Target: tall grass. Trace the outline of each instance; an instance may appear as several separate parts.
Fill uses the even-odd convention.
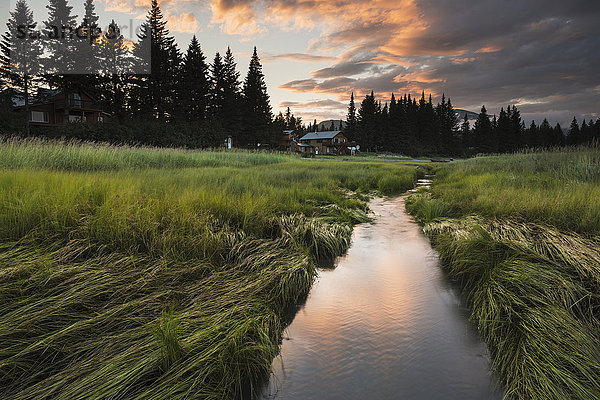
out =
[[[223,166],[238,167],[278,163],[296,159],[292,156],[278,153],[254,152],[235,150],[227,151],[223,150],[205,151],[161,148],[123,146],[74,141],[66,141],[60,142],[35,138],[31,139],[7,138],[0,138],[0,168],[7,169],[21,168],[78,171],[109,171],[127,169],[215,167]]]
[[[308,292],[316,273],[317,260],[340,255],[349,245],[352,223],[368,220],[365,194],[378,190],[391,194],[411,188],[417,175],[414,168],[395,164],[307,161],[277,154],[209,152],[132,148],[70,143],[6,141],[0,147],[0,386],[5,399],[66,399],[85,398],[136,399],[215,399],[238,398],[268,373],[280,344],[284,311]]]
[[[407,199],[407,209],[421,222],[438,250],[447,273],[458,283],[471,310],[471,317],[489,348],[495,370],[505,386],[507,399],[600,399],[600,226],[599,187],[600,157],[596,148],[573,149],[478,158],[439,168],[430,193],[418,193]]]
[[[476,213],[490,217],[502,218],[509,217],[538,222],[577,232],[593,235],[600,235],[600,148],[596,147],[585,148],[565,149],[535,153],[523,153],[511,155],[483,157],[457,162],[451,166],[442,167],[438,171],[432,192],[435,197],[443,198],[446,204],[460,214]]]

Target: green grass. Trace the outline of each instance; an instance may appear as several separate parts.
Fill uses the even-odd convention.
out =
[[[534,153],[529,153],[479,158],[456,162],[449,166],[444,166],[438,169],[432,192],[434,196],[440,198],[459,215],[475,213],[488,217],[505,218],[516,218],[555,226],[564,229],[592,235],[600,235],[600,148],[596,147]]]
[[[353,223],[368,220],[367,195],[376,191],[394,195],[412,187],[418,174],[415,168],[391,163],[306,161],[287,155],[243,152],[206,152],[15,140],[10,139],[0,144],[0,384],[5,399],[70,399],[81,398],[130,399],[215,399],[238,398],[269,372],[281,340],[284,310],[307,294],[315,276],[318,259],[336,257],[348,247]]]
[[[478,158],[439,168],[430,193],[417,193],[407,199],[407,209],[424,225],[424,229],[438,250],[446,272],[460,287],[471,312],[471,317],[490,351],[494,368],[506,389],[506,398],[519,399],[600,399],[600,238],[598,185],[600,166],[600,157],[596,148],[568,150]]]

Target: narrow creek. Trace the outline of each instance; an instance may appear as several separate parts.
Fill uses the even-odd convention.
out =
[[[334,269],[321,271],[305,303],[299,306],[294,319],[285,332],[280,355],[274,360],[272,376],[263,391],[262,399],[462,399],[502,399],[502,393],[493,379],[485,347],[468,321],[468,312],[462,305],[451,283],[447,281],[439,267],[437,254],[412,218],[405,211],[403,197],[371,200],[370,207],[375,214],[374,222],[357,225],[354,230],[351,247],[345,255],[337,259]]]

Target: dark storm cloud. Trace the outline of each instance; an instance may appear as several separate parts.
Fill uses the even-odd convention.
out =
[[[389,97],[390,91],[417,94],[423,89],[437,96],[444,92],[451,97],[456,107],[478,109],[483,103],[496,113],[500,106],[516,104],[525,116],[538,117],[545,113],[564,123],[575,115],[581,118],[597,117],[600,108],[600,1],[494,0],[401,0],[393,2],[378,0],[313,1],[247,0],[243,1],[219,1],[230,8],[250,9],[260,17],[281,13],[291,19],[310,18],[327,26],[320,38],[309,47],[309,51],[319,49],[337,49],[343,52],[334,65],[314,71],[309,79],[298,79],[279,86],[297,92],[310,92],[337,95],[340,99],[352,90],[363,93],[373,90]]]

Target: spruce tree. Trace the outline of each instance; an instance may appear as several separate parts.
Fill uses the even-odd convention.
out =
[[[539,128],[538,145],[542,147],[546,147],[554,145],[553,140],[553,130],[546,118],[545,118]]]
[[[569,145],[578,145],[580,142],[580,131],[578,123],[576,119],[576,117],[574,117],[571,123],[569,131],[566,140],[566,144]]]
[[[219,52],[217,52],[210,67],[210,109],[211,115],[217,119],[221,120],[225,102],[225,88],[226,84],[225,75],[225,69],[222,58]]]
[[[511,151],[511,123],[509,115],[511,109],[509,105],[506,112],[502,107],[498,118],[494,136],[496,137],[498,142],[498,146],[497,151],[503,153]]]
[[[358,111],[357,124],[357,141],[360,146],[367,151],[376,151],[378,140],[378,122],[381,112],[379,104],[375,99],[373,90],[371,94],[366,96],[361,103],[361,107]]]
[[[46,40],[46,49],[50,54],[47,60],[46,68],[49,72],[54,74],[57,79],[50,83],[62,83],[63,86],[68,85],[68,80],[63,76],[68,72],[73,70],[77,61],[76,56],[76,41],[69,38],[70,34],[75,32],[77,28],[77,15],[72,14],[73,7],[68,4],[67,0],[49,0],[46,7],[48,10],[48,20],[43,23],[45,27],[44,32],[48,40]]]
[[[507,140],[509,141],[507,151],[512,152],[517,150],[522,147],[523,143],[524,124],[520,116],[520,113],[515,105],[510,110],[509,116],[510,120],[510,135]]]
[[[232,134],[239,132],[244,128],[244,114],[241,106],[242,102],[241,84],[240,79],[240,74],[237,70],[237,66],[231,49],[228,47],[223,60],[223,101],[221,113],[221,118],[227,123],[222,125]]]
[[[558,146],[564,146],[565,144],[565,136],[563,131],[562,128],[559,123],[557,123],[554,129],[553,139],[553,143],[551,144]]]
[[[467,113],[465,112],[462,124],[460,130],[462,138],[461,138],[464,145],[464,146],[468,148],[472,145],[471,140],[471,132],[470,125]]]
[[[242,145],[249,145],[253,147],[260,143],[275,145],[278,140],[278,134],[271,132],[270,125],[272,121],[272,111],[260,60],[255,46],[251,59],[248,73],[244,82],[243,91],[245,111],[245,127]]]
[[[356,112],[356,108],[354,98],[354,93],[352,92],[347,114],[346,125],[344,132],[345,136],[350,140],[355,140],[356,138],[357,119]]]
[[[497,150],[491,147],[492,131],[492,127],[485,106],[482,106],[481,111],[475,123],[473,132],[475,144],[480,152],[493,152]]]
[[[78,29],[78,35],[83,37],[77,37],[77,48],[78,72],[88,74],[92,74],[98,72],[98,52],[99,50],[96,41],[99,29],[98,24],[99,16],[96,14],[94,0],[86,0],[84,5],[85,13],[82,22]]]
[[[166,27],[167,23],[164,19],[162,12],[156,0],[152,0],[150,9],[145,22],[141,25],[141,31],[138,37],[138,41],[134,46],[133,53],[140,58],[147,58],[148,46],[150,46],[150,65],[151,69],[149,75],[136,77],[133,99],[137,100],[134,107],[140,116],[148,116],[154,119],[167,119],[169,113],[173,108],[175,89],[173,77],[178,75],[179,54],[174,41]]]
[[[438,148],[437,151],[449,155],[454,154],[458,148],[457,128],[458,124],[458,120],[450,99],[446,101],[445,94],[443,94],[441,103],[436,108],[436,115],[439,122],[439,128],[440,132]]]
[[[185,120],[189,122],[203,120],[207,117],[207,113],[209,102],[209,90],[208,67],[206,60],[195,34],[190,43],[184,59],[181,83],[179,88],[180,92],[180,106],[183,112]]]
[[[7,24],[8,31],[3,37],[2,44],[3,62],[4,66],[2,72],[5,85],[21,93],[25,103],[25,131],[28,136],[30,134],[29,119],[29,103],[32,86],[36,84],[38,74],[42,72],[40,68],[40,63],[43,51],[41,43],[36,39],[30,39],[28,34],[24,39],[19,38],[18,28],[23,26],[32,27],[35,29],[36,25],[33,14],[25,0],[18,0],[15,5],[15,10],[11,12]]]
[[[537,148],[541,146],[539,129],[534,120],[533,119],[530,125],[531,126],[527,129],[526,136],[526,143],[529,147],[533,148]]]
[[[101,41],[99,47],[99,62],[100,70],[103,71],[99,79],[99,89],[98,87],[99,98],[110,113],[122,121],[126,114],[127,95],[129,90],[125,73],[129,71],[131,67],[131,60],[128,48],[125,44],[123,36],[117,23],[113,20],[110,24],[107,31],[102,35]]]
[[[580,143],[583,144],[589,143],[592,139],[592,135],[593,129],[592,121],[590,119],[590,125],[589,127],[584,118],[580,130]]]

